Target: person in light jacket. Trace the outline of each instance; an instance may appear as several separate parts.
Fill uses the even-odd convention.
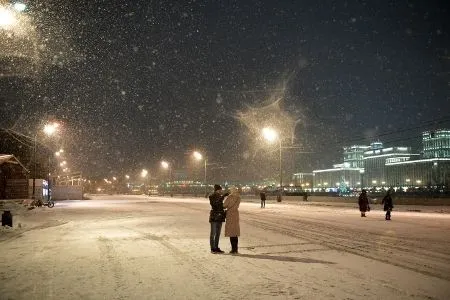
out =
[[[240,193],[237,188],[232,188],[229,196],[225,200],[223,205],[226,210],[225,236],[226,237],[230,237],[230,241],[232,250],[229,252],[232,254],[238,254],[238,238],[240,235],[239,212],[238,210],[241,200]]]

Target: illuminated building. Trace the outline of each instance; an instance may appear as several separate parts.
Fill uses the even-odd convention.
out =
[[[349,163],[343,163],[341,164],[335,164],[332,169],[316,170],[313,171],[313,186],[315,190],[326,190],[324,191],[335,190],[345,188],[356,188],[360,187],[361,183],[360,176],[361,168],[355,168],[351,167]]]
[[[371,146],[359,145],[352,145],[354,146],[344,147],[344,163],[348,163],[349,166],[353,168],[364,168],[364,152],[368,150]]]
[[[370,150],[364,152],[364,187],[389,187],[392,183],[388,181],[386,174],[386,163],[395,163],[409,161],[413,157],[419,154],[412,154],[410,147],[392,147],[384,148],[381,142],[373,143],[372,142]]]
[[[423,158],[450,158],[450,130],[437,130],[435,131],[431,131],[423,132],[422,136],[423,152]]]
[[[369,188],[378,190],[390,188],[415,189],[421,188],[440,189],[448,189],[450,182],[450,130],[441,129],[434,131],[427,131],[422,134],[422,140],[423,144],[422,155],[412,153],[410,147],[385,147],[381,141],[374,142],[369,146],[354,146],[344,147],[344,163],[335,165],[333,169],[313,170],[313,188],[317,191],[323,190],[327,191],[341,189],[343,185],[351,189]]]
[[[313,173],[297,173],[293,174],[293,182],[294,186],[300,186],[304,189],[308,189],[312,188],[313,184]]]
[[[429,158],[425,159],[421,159],[401,162],[396,162],[386,163],[386,171],[387,181],[391,187],[405,189],[414,187],[417,188],[425,187],[429,188],[448,187],[450,180],[450,158]]]

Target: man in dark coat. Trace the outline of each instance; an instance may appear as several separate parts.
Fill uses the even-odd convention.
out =
[[[224,253],[219,247],[219,240],[223,221],[225,223],[225,213],[223,205],[224,198],[229,195],[228,193],[222,194],[222,187],[216,184],[214,187],[214,192],[209,197],[211,208],[209,220],[211,226],[210,237],[210,241],[211,253]]]
[[[264,191],[262,191],[260,192],[261,208],[265,208],[266,195]]]
[[[385,220],[391,220],[391,212],[393,208],[393,201],[391,196],[391,192],[392,191],[388,190],[386,195],[385,196],[382,200],[381,204],[384,204],[384,211],[386,211]]]
[[[370,209],[369,206],[369,201],[367,195],[366,190],[363,189],[358,199],[359,209],[361,213],[361,217],[366,217],[365,213]]]

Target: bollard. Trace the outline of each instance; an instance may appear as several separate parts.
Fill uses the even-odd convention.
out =
[[[10,211],[4,211],[4,213],[2,215],[2,226],[8,226],[13,227],[13,219],[12,215]]]

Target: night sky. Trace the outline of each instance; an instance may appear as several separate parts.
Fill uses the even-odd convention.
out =
[[[207,154],[209,162],[227,169],[210,170],[215,180],[258,180],[277,176],[277,153],[252,133],[236,116],[253,108],[265,106],[281,98],[281,108],[295,120],[301,120],[295,129],[295,144],[301,148],[285,151],[286,172],[310,172],[314,169],[328,168],[342,160],[342,145],[367,144],[378,139],[392,146],[411,146],[419,152],[421,131],[450,127],[450,13],[448,1],[171,1],[112,1],[28,1],[27,16],[35,27],[33,40],[37,46],[32,55],[37,66],[34,75],[1,78],[2,95],[1,126],[31,136],[46,119],[52,118],[63,121],[62,142],[67,150],[72,166],[90,176],[108,176],[136,172],[144,167],[156,173],[161,159],[172,160],[177,168],[192,167],[191,151],[195,149]],[[8,56],[12,50],[2,47],[0,55]]]

